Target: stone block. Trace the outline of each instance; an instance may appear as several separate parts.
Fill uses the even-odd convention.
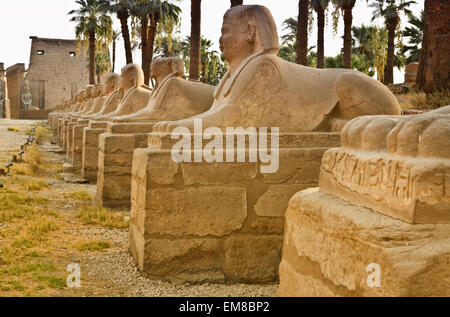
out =
[[[223,283],[225,278],[221,270],[221,266],[222,258],[221,254],[222,244],[219,239],[208,239],[150,239],[146,241],[145,248],[144,270],[152,277],[159,278],[163,277],[166,280],[173,282],[196,283]]]
[[[316,189],[309,189],[296,194],[291,201],[286,216],[286,223],[282,263],[280,267],[280,284],[279,295],[284,296],[418,296],[450,296],[449,266],[450,262],[450,224],[409,224],[372,211],[364,207],[354,205],[339,198],[320,192]]]
[[[278,276],[278,266],[280,262],[281,255],[282,239],[279,235],[270,235],[252,236],[246,235],[232,235],[224,241],[225,262],[224,266],[224,270],[228,280],[232,281],[247,282],[273,282],[277,280]]]
[[[245,189],[240,188],[222,187],[203,187],[201,188],[190,188],[180,191],[162,188],[158,189],[150,190],[148,194],[145,231],[147,235],[167,235],[176,237],[189,236],[205,237],[208,236],[223,237],[242,228],[244,222],[247,218],[247,210],[246,193]]]

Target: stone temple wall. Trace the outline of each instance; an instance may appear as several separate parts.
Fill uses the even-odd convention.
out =
[[[77,91],[89,84],[89,75],[87,54],[81,49],[77,52],[77,42],[73,40],[49,39],[35,37],[31,37],[32,43],[30,57],[30,62],[27,76],[30,86],[33,107],[37,107],[42,110],[45,109],[53,109],[64,100],[71,98]]]

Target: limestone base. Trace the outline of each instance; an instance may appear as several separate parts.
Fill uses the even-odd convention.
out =
[[[280,167],[275,174],[260,174],[260,163],[175,163],[172,159],[167,140],[154,134],[149,137],[149,148],[135,150],[133,158],[131,193],[130,249],[140,269],[154,278],[178,282],[200,283],[204,282],[257,283],[278,281],[278,267],[280,263],[285,211],[292,195],[300,190],[317,185],[322,155],[329,148],[339,144],[339,134],[310,133],[281,136]]]
[[[106,123],[100,124],[90,122],[89,127],[85,127],[83,130],[82,160],[81,169],[82,177],[92,182],[97,182],[98,164],[98,153],[99,137],[101,134],[106,132]]]
[[[122,134],[104,133],[99,136],[98,168],[97,181],[97,192],[96,199],[97,203],[110,207],[118,207],[129,208],[131,195],[131,177],[133,157],[133,153],[136,148],[143,148],[147,147],[148,141],[148,133],[132,134]]]
[[[282,261],[279,268],[280,276],[279,296],[287,297],[320,296],[409,296],[450,296],[450,224],[409,224],[378,213],[366,208],[354,205],[339,198],[322,193],[315,189],[309,189],[296,194],[291,200],[287,211]],[[379,288],[375,282],[373,267],[368,266],[378,264],[380,271]]]

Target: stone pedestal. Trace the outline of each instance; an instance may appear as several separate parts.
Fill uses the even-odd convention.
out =
[[[331,195],[320,192],[316,189],[309,189],[295,195],[290,202],[286,217],[286,223],[282,262],[280,266],[280,281],[279,296],[288,297],[360,296],[450,296],[450,224],[431,225],[427,224],[409,224],[375,212],[367,208],[358,206]]]
[[[151,134],[149,138],[149,148],[135,150],[133,159],[131,197],[130,249],[136,260],[139,268],[155,278],[173,281],[196,283],[207,282],[272,282],[278,280],[278,266],[280,262],[285,213],[289,200],[295,192],[317,185],[321,158],[326,150],[339,144],[339,134],[325,133],[293,133],[280,136],[280,168],[275,174],[260,174],[260,163],[175,163],[171,157],[171,149],[174,142],[168,137]]]
[[[342,147],[330,149],[324,154],[320,174],[319,190],[315,189],[306,190],[296,194],[290,202],[287,213],[282,262],[280,266],[280,296],[450,296],[450,106],[427,114],[405,117],[361,117],[348,123],[341,133]]]
[[[66,130],[66,134],[65,138],[66,142],[66,148],[65,146],[66,154],[67,158],[70,159],[72,158],[73,146],[73,135],[74,127],[78,124],[78,120],[80,120],[76,117],[72,117],[72,119],[68,122]]]
[[[101,134],[106,132],[107,122],[102,122],[90,121],[89,125],[83,129],[82,161],[82,168],[81,166],[82,177],[90,181],[97,181],[98,166],[99,138]]]
[[[88,127],[89,121],[90,120],[81,119],[76,123],[78,124],[73,127],[72,138],[72,163],[77,171],[80,171],[82,164],[82,153],[83,139],[84,127]]]
[[[146,148],[148,144],[148,134],[152,132],[153,128],[153,124],[138,123],[134,124],[108,124],[107,133],[99,135],[98,170],[96,201],[100,204],[111,207],[123,207],[130,208],[131,186],[131,177],[133,157],[134,150],[138,148]]]

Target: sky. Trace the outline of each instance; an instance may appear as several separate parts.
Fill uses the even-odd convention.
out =
[[[22,0],[4,1],[0,9],[0,62],[4,62],[6,67],[19,63],[29,64],[31,41],[29,36],[35,36],[47,38],[70,39],[75,38],[74,33],[75,23],[69,22],[68,11],[78,8],[74,0]],[[219,40],[223,16],[230,5],[230,0],[202,0],[202,35],[211,40],[215,43],[214,49],[219,51]],[[298,0],[244,0],[244,4],[256,4],[263,5],[269,8],[273,15],[278,27],[279,36],[284,34],[282,23],[285,19],[298,15]],[[331,11],[329,9],[327,21],[325,39],[325,56],[336,56],[340,51],[343,45],[343,22],[341,18],[337,34],[333,34]],[[353,13],[354,18],[353,25],[357,26],[370,24],[373,10],[369,8],[366,0],[357,0]],[[176,4],[182,8],[181,26],[179,35],[183,37],[190,34],[190,0],[181,0]],[[125,65],[125,56],[122,40],[118,43],[117,60],[117,70]],[[424,7],[423,0],[416,0],[417,4],[410,7],[416,17]],[[309,46],[316,46],[317,29],[315,26],[309,38]],[[404,73],[395,69],[394,78],[394,83],[403,83]],[[140,51],[135,51],[134,56],[134,62],[140,64]],[[383,19],[378,19],[373,23],[383,26]],[[402,26],[407,25],[407,18],[402,16]],[[115,29],[120,30],[120,23],[115,19]]]

